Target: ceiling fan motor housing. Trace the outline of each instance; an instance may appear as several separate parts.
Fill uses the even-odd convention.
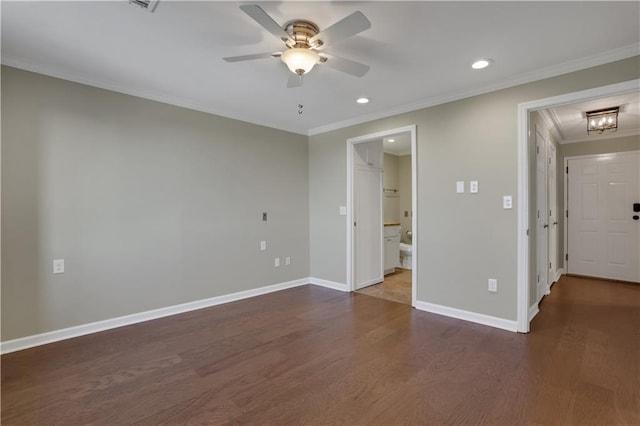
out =
[[[292,40],[284,40],[288,47],[293,48],[301,48],[314,49],[319,47],[323,44],[321,40],[316,40],[311,44],[310,39],[319,33],[319,28],[315,23],[305,20],[297,19],[287,22],[282,28],[290,35]]]

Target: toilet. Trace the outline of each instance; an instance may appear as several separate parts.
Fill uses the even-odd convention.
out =
[[[400,258],[401,268],[412,270],[412,244],[410,243],[409,244],[405,243],[400,243],[399,246],[400,254]],[[412,232],[408,230],[406,234],[408,241],[411,242],[412,236]]]
[[[400,256],[401,268],[406,269],[412,269],[412,244],[400,243]]]

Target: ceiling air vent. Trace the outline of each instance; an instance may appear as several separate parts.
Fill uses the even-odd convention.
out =
[[[153,12],[158,2],[158,0],[129,0],[129,4],[138,6],[149,11],[149,12]]]

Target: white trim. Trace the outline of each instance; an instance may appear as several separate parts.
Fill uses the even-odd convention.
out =
[[[309,280],[310,284],[316,285],[344,292],[349,292],[347,285],[348,284],[342,283],[316,278],[311,277]]]
[[[566,139],[562,139],[558,142],[561,144],[568,144],[584,142],[603,140],[633,136],[640,135],[640,129],[628,129],[626,130],[619,130],[615,132],[599,134],[595,135],[583,136],[572,138]]]
[[[595,88],[527,102],[518,104],[518,194],[517,198],[518,202],[517,267],[517,327],[520,332],[529,332],[528,312],[529,308],[529,243],[527,234],[529,221],[528,211],[529,207],[529,175],[528,165],[529,157],[528,148],[529,112],[531,111],[593,99],[636,92],[640,86],[640,79],[628,81]],[[565,253],[567,248],[565,243]]]
[[[561,276],[565,274],[565,270],[564,268],[560,268],[558,269],[557,269],[555,278],[553,282],[554,284],[558,282],[560,280]]]
[[[635,43],[612,50],[528,72],[518,77],[495,84],[474,89],[453,92],[445,95],[429,97],[421,101],[313,128],[303,131],[285,126],[276,126],[272,124],[256,120],[249,120],[244,117],[229,114],[225,111],[200,104],[191,100],[181,99],[164,93],[152,91],[144,91],[136,88],[91,78],[85,78],[71,72],[55,70],[45,66],[32,64],[2,55],[1,63],[13,67],[66,80],[125,94],[229,118],[299,134],[310,136],[358,124],[396,115],[503,89],[592,67],[636,56],[640,48],[640,43]]]
[[[415,308],[424,311],[476,323],[515,332],[517,331],[517,322],[515,321],[486,315],[445,306],[421,301],[415,301]]]
[[[355,125],[404,113],[434,106],[495,91],[572,72],[636,56],[640,48],[640,42],[605,52],[571,61],[532,71],[518,77],[495,84],[479,88],[454,92],[439,96],[430,97],[417,102],[333,123],[309,129],[308,135],[311,136]]]
[[[528,317],[530,323],[539,312],[539,307],[538,303],[536,303],[529,308],[529,310]]]
[[[347,265],[346,288],[350,291],[355,291],[355,284],[353,266],[354,259],[353,246],[353,175],[354,171],[353,164],[353,153],[355,144],[379,139],[399,133],[410,132],[411,137],[412,187],[412,208],[413,212],[412,221],[412,246],[413,251],[412,256],[413,260],[412,271],[412,306],[415,306],[417,292],[418,272],[418,228],[417,224],[418,212],[417,193],[418,195],[417,146],[417,125],[410,125],[402,127],[350,138],[346,140],[347,158],[347,209],[346,232],[346,260]]]
[[[91,323],[80,325],[16,339],[0,342],[0,353],[4,354],[29,348],[98,332],[178,314],[218,305],[309,284],[309,277],[296,280],[209,298],[161,308]]]

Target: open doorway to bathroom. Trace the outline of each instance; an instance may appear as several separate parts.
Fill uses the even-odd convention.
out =
[[[414,183],[415,174],[413,170],[415,160],[412,155],[415,151],[415,128],[411,127],[376,135],[372,135],[361,142],[382,147],[379,164],[382,170],[382,178],[376,194],[371,194],[373,199],[380,200],[382,220],[376,226],[382,228],[365,231],[361,226],[358,230],[358,223],[365,224],[366,216],[372,212],[359,210],[359,201],[365,198],[360,192],[365,191],[368,186],[358,185],[358,153],[365,145],[361,143],[357,145],[349,144],[348,148],[353,152],[352,184],[353,218],[352,222],[356,229],[352,234],[353,262],[352,289],[358,293],[411,305],[415,299],[414,241],[415,235],[414,207],[415,203],[414,196],[415,192]],[[378,234],[383,238],[380,245],[382,253],[376,257],[380,260],[373,270],[377,272],[379,279],[362,283],[358,276],[362,268],[359,251],[367,251],[367,247],[359,248],[359,244],[373,236],[379,239]],[[378,218],[380,213],[374,213]]]

